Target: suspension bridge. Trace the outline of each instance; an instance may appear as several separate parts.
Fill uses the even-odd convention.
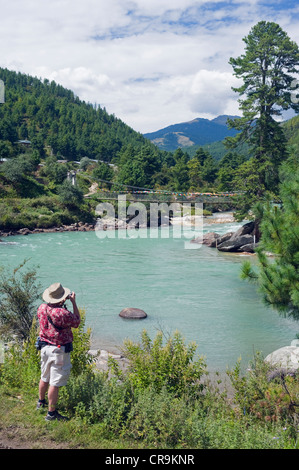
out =
[[[98,187],[100,185],[94,185],[92,191],[84,197],[95,197],[100,200],[107,201],[119,200],[120,196],[125,196],[127,201],[131,202],[166,203],[184,203],[188,202],[192,203],[215,204],[231,204],[240,193],[220,192],[215,193],[185,192],[177,192],[155,189],[142,188],[121,184],[117,184],[121,188],[118,190],[114,189],[110,190]],[[99,181],[108,184],[115,186],[115,183],[103,180]]]

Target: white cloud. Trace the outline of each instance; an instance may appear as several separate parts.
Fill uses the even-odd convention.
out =
[[[190,92],[190,109],[194,112],[200,115],[208,111],[212,115],[226,114],[228,109],[234,101],[235,95],[231,89],[232,85],[236,86],[240,83],[235,79],[231,73],[225,72],[220,72],[216,70],[200,70],[195,76],[192,81]]]
[[[236,114],[238,110],[237,97],[230,89],[235,80],[228,62],[230,57],[237,57],[245,50],[242,38],[248,34],[252,26],[262,19],[278,22],[288,33],[293,40],[299,42],[298,21],[298,7],[284,9],[284,3],[258,0],[209,1],[205,0],[107,0],[50,0],[11,0],[6,3],[2,2],[0,38],[0,65],[29,74],[55,81],[72,90],[83,100],[99,104],[140,132],[150,132],[174,123],[201,117],[214,117],[222,113]]]

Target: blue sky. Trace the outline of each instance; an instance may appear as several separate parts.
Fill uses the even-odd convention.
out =
[[[228,1],[184,0],[99,0],[14,0],[7,2],[0,0],[1,10],[0,49],[0,66],[56,81],[62,85],[73,90],[81,99],[100,105],[141,133],[154,131],[172,124],[202,117],[211,119],[220,114],[238,114],[237,96],[230,88],[238,84],[228,63],[230,57],[238,57],[244,50],[243,38],[259,20],[276,21],[299,45],[299,2],[289,0],[283,1],[236,0]]]

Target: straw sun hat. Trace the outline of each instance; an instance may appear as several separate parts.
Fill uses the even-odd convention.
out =
[[[48,303],[53,304],[59,303],[64,300],[65,300],[67,296],[71,293],[70,289],[66,288],[65,288],[59,283],[54,283],[45,290],[42,296],[44,301]]]

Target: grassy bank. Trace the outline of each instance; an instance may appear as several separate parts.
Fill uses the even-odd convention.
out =
[[[39,378],[39,353],[35,351],[36,328],[34,324],[29,338],[25,343],[12,345],[5,353],[5,360],[1,368],[0,385],[0,426],[1,432],[0,447],[23,448],[39,448],[136,449],[298,449],[298,416],[292,402],[298,402],[299,389],[297,377],[288,377],[283,381],[279,379],[269,382],[267,378],[269,370],[262,359],[256,356],[252,370],[243,377],[238,363],[228,374],[235,392],[234,399],[229,399],[225,391],[219,392],[220,384],[212,384],[203,359],[196,354],[196,344],[186,344],[178,332],[165,339],[161,332],[152,340],[145,330],[138,343],[128,341],[124,343],[124,351],[129,365],[124,373],[113,359],[109,359],[109,373],[102,372],[94,368],[93,359],[88,353],[90,346],[90,331],[84,331],[84,316],[80,330],[75,330],[74,347],[72,354],[72,372],[68,385],[60,390],[59,411],[71,419],[67,422],[48,422],[44,420],[46,410],[42,412],[35,410]]]
[[[0,201],[0,215],[1,221],[0,226],[0,230],[7,231],[27,228],[32,230],[36,228],[44,228],[59,227],[63,225],[69,225],[73,223],[84,222],[88,222],[92,223],[94,220],[94,210],[95,204],[90,201],[86,201],[78,207],[68,207],[61,203],[58,196],[42,196],[35,199],[6,198]]]

